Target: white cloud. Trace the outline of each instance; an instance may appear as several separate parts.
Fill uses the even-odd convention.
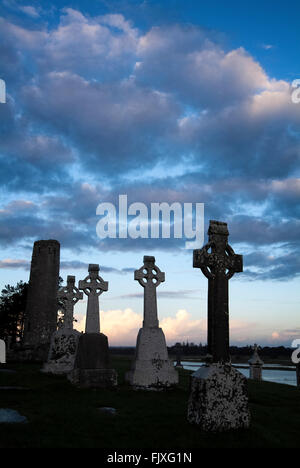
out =
[[[19,6],[19,9],[24,13],[27,15],[32,17],[33,18],[38,18],[40,16],[36,8],[32,6],[28,5],[26,6]]]
[[[113,72],[113,70],[121,70],[130,66],[131,61],[130,58],[135,53],[137,44],[137,32],[123,16],[119,14],[113,14],[95,17],[96,18],[87,17],[80,12],[70,8],[65,8],[59,24],[57,28],[52,30],[48,34],[47,42],[41,57],[41,62],[46,69],[55,69],[70,70],[73,72],[80,72],[84,75],[88,74],[92,74],[96,77],[100,73]]]
[[[70,138],[85,151],[84,163],[92,162],[93,171],[98,170],[102,172],[104,168],[110,166],[113,171],[120,170],[124,167],[136,167],[137,157],[143,154],[144,165],[147,160],[149,165],[153,167],[153,161],[162,155],[157,144],[160,138],[164,141],[168,140],[168,134],[176,131],[176,119],[180,108],[167,93],[159,93],[152,89],[138,87],[135,82],[129,79],[114,83],[97,83],[86,80],[80,76],[69,72],[51,72],[45,76],[39,86],[31,85],[23,86],[23,98],[28,112],[66,137]],[[96,166],[97,156],[102,162]],[[156,142],[153,146],[150,141]]]
[[[119,309],[100,312],[101,332],[107,335],[111,345],[135,345],[138,332],[142,325],[143,317],[129,308],[123,310]],[[184,310],[178,310],[174,316],[166,317],[160,320],[160,326],[163,330],[168,344],[172,344],[178,341],[184,341],[188,340],[197,342],[206,340],[206,320],[200,319],[192,319],[191,314]],[[85,317],[75,324],[76,329],[80,331],[84,331],[85,323]]]
[[[269,50],[274,48],[274,46],[270,44],[262,44],[262,48],[266,50]]]
[[[164,331],[166,337],[167,343],[173,343],[179,341],[191,341],[198,342],[206,340],[206,320],[202,319],[193,319],[190,313],[184,309],[180,309],[174,316],[164,318],[160,321],[160,325]]]
[[[37,51],[41,51],[45,46],[47,39],[47,35],[46,31],[42,30],[34,29],[35,30],[28,29],[5,20],[5,19],[0,17],[0,28],[1,32],[5,37],[7,41],[11,41],[20,50]]]
[[[137,334],[142,325],[142,317],[131,309],[128,308],[123,310],[120,309],[104,311],[101,310],[100,315],[100,324],[101,332],[108,336],[109,344],[113,346],[118,345],[131,346],[135,345]],[[84,331],[85,327],[85,315],[75,324],[75,328],[79,331]]]
[[[198,28],[187,28],[178,25],[169,27],[153,28],[139,39],[139,65],[135,70],[137,78],[144,82],[159,85],[166,89],[174,91],[190,105],[211,108],[222,108],[230,104],[240,101],[269,86],[269,79],[262,67],[245,49],[241,47],[227,52],[217,43],[208,38],[207,33]]]
[[[108,336],[110,345],[117,346],[135,346],[137,335],[139,330],[142,326],[143,317],[129,308],[125,309],[114,309],[100,312],[100,322],[101,332]],[[203,318],[193,318],[191,314],[185,309],[180,309],[173,315],[160,319],[160,326],[163,330],[166,338],[167,344],[171,345],[178,341],[181,342],[186,341],[198,343],[200,342],[205,343],[207,338],[207,320]],[[231,320],[230,323],[231,336],[232,340],[242,342],[247,339],[252,325],[240,320]],[[80,331],[84,331],[85,325],[85,317],[81,317],[74,327]]]

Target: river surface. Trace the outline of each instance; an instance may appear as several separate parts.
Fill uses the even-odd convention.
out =
[[[289,370],[277,370],[279,369],[269,370],[263,369],[262,376],[263,380],[278,383],[296,386],[296,370],[287,371]],[[184,369],[196,371],[203,363],[188,361],[182,361],[182,366],[183,364]],[[249,369],[239,369],[237,366],[238,369],[245,377],[249,378]],[[287,367],[274,364],[266,364],[267,367],[274,367],[278,368],[283,367]],[[248,363],[241,363],[240,366],[248,366]],[[235,365],[238,366],[238,364]]]

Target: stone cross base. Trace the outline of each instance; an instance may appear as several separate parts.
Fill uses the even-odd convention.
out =
[[[126,379],[135,389],[148,390],[162,390],[178,384],[178,375],[174,367],[173,362],[169,360],[164,334],[161,328],[149,328],[140,328],[137,340],[136,351],[136,355],[132,370],[126,374]]]
[[[117,385],[117,374],[115,370],[109,368],[109,357],[108,340],[105,334],[99,333],[85,333],[80,336],[77,350],[74,370],[68,375],[68,379],[75,385],[85,388],[104,388]]]
[[[117,372],[113,369],[74,369],[68,376],[68,378],[72,384],[81,388],[108,388],[112,387],[117,386]]]
[[[250,415],[248,406],[247,385],[247,379],[239,372],[229,364],[211,364],[199,368],[196,372],[192,374],[191,391],[188,403],[188,421],[199,426],[202,431],[219,432],[235,429],[248,428],[250,424]]]
[[[42,372],[56,374],[67,374],[73,370],[74,368],[75,361],[78,344],[79,339],[81,335],[78,331],[70,329],[63,329],[63,328],[56,331],[52,336],[48,358],[48,362],[43,365]]]
[[[262,365],[251,365],[250,363],[249,370],[249,378],[254,380],[261,381],[262,379]]]
[[[46,362],[49,353],[50,343],[45,343],[38,346],[25,345],[17,346],[11,351],[9,356],[11,361],[24,362],[31,362],[42,363]]]

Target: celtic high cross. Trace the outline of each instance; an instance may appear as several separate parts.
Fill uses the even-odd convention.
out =
[[[99,269],[100,269],[98,264],[89,264],[89,275],[83,280],[79,281],[79,289],[83,291],[88,297],[87,313],[86,320],[85,333],[100,333],[100,324],[99,301],[99,297],[103,292],[108,290],[108,282],[104,281],[99,275]]]
[[[63,328],[69,329],[73,329],[73,321],[74,307],[77,302],[83,298],[83,293],[79,291],[75,284],[75,276],[67,275],[67,285],[60,288],[57,295],[58,299],[61,299],[63,303],[64,314],[63,321]]]
[[[228,243],[228,238],[229,234],[226,223],[211,220],[208,231],[209,241],[202,249],[193,250],[193,268],[200,268],[202,272],[208,279],[208,351],[212,358],[213,362],[230,362],[229,347],[229,318],[228,295],[228,283],[230,278],[236,273],[243,271],[243,259],[242,255],[237,255]]]
[[[155,257],[151,256],[144,256],[143,260],[144,264],[141,268],[135,271],[134,275],[134,279],[137,280],[144,289],[144,314],[143,327],[158,327],[159,324],[157,314],[157,302],[156,289],[160,283],[165,281],[165,273],[160,271],[160,270],[155,264]]]

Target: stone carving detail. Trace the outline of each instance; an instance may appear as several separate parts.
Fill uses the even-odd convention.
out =
[[[77,340],[73,334],[69,334],[61,333],[55,336],[53,342],[53,346],[50,351],[50,361],[57,361],[68,356],[75,355],[77,346]]]
[[[74,307],[77,302],[83,298],[83,294],[78,289],[75,285],[75,276],[67,276],[67,285],[59,290],[57,295],[64,305],[64,314],[63,319],[60,323],[57,330],[52,336],[48,359],[47,363],[44,365],[43,370],[45,372],[57,374],[66,374],[73,371],[80,332],[73,330],[73,323]]]

